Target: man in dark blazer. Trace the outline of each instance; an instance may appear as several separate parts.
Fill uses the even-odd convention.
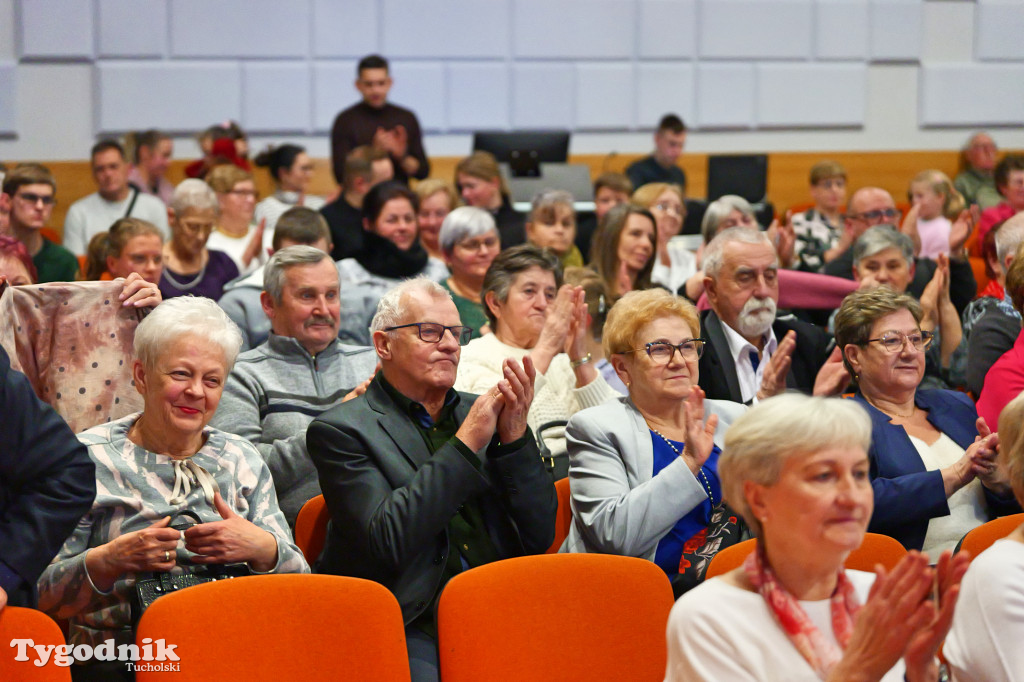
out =
[[[699,365],[699,383],[708,398],[728,400],[748,404],[789,389],[822,395],[838,393],[850,381],[830,334],[815,326],[798,320],[790,315],[777,317],[778,283],[777,279],[778,257],[766,233],[743,227],[725,229],[711,241],[704,253],[705,289],[712,309],[702,316],[702,336],[707,341]]]
[[[451,296],[434,283],[419,278],[400,285],[382,297],[371,327],[381,369],[362,396],[333,408],[312,422],[307,432],[307,446],[315,464],[332,521],[318,571],[371,579],[386,585],[398,598],[405,622],[413,680],[437,679],[435,608],[441,591],[449,578],[469,568],[500,559],[544,552],[553,540],[557,500],[552,481],[544,469],[534,437],[526,425],[535,374],[531,361],[507,361],[505,378],[481,397],[453,390],[463,329]]]
[[[38,399],[25,376],[11,368],[8,354],[0,347],[0,611],[7,604],[14,606],[34,606],[36,599],[36,581],[43,570],[57,553],[80,519],[91,508],[96,492],[95,467],[86,450],[65,422],[50,406]]]

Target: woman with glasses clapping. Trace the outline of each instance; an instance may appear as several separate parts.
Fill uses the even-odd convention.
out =
[[[933,338],[930,332],[921,330],[922,310],[919,302],[886,286],[852,292],[844,301],[835,318],[835,339],[843,354],[845,365],[859,386],[855,399],[864,405],[872,420],[871,446],[868,452],[875,506],[868,531],[893,536],[907,548],[920,550],[936,561],[943,550],[953,548],[966,532],[996,516],[1020,511],[1008,486],[994,464],[999,438],[978,415],[968,395],[952,391],[919,389],[924,374],[925,352]]]
[[[660,288],[627,293],[612,307],[605,324],[603,340],[605,353],[629,391],[628,396],[574,414],[566,429],[570,463],[569,476],[572,499],[573,522],[561,551],[607,553],[644,558],[656,562],[672,580],[677,594],[697,583],[716,551],[738,540],[741,531],[734,514],[722,505],[722,493],[717,471],[720,440],[729,424],[746,410],[744,406],[726,401],[706,400],[698,384],[698,361],[703,349],[697,311],[691,303]]]

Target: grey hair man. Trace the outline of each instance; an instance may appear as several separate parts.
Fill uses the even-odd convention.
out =
[[[405,622],[413,681],[438,679],[435,616],[440,592],[451,577],[473,567],[506,558],[543,552],[553,540],[557,499],[526,421],[536,375],[531,361],[507,360],[505,378],[479,397],[453,390],[461,349],[469,335],[448,292],[432,281],[420,278],[401,283],[381,297],[372,324],[373,343],[382,367],[362,396],[338,406],[314,420],[305,434],[332,520],[319,567],[320,572],[371,579],[387,586],[399,600]]]
[[[699,365],[700,384],[707,397],[749,404],[791,388],[825,395],[839,392],[849,380],[830,336],[819,328],[789,316],[777,317],[779,260],[774,247],[765,233],[736,225],[721,231],[708,245],[704,253],[704,286],[712,309],[703,315],[702,323],[706,344]]]
[[[266,342],[240,355],[229,376],[213,426],[246,438],[257,446],[271,470],[282,510],[292,526],[303,504],[320,493],[315,469],[306,449],[305,429],[314,417],[358,393],[360,387],[373,373],[377,362],[371,348],[343,345],[337,338],[340,312],[338,272],[326,251],[307,245],[294,245],[275,252],[264,268],[261,302],[272,329]]]

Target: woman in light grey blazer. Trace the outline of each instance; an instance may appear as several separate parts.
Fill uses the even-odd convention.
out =
[[[741,528],[720,522],[732,513],[722,505],[722,493],[717,474],[718,444],[728,425],[746,409],[732,402],[706,400],[698,384],[698,360],[703,349],[697,310],[689,302],[662,289],[629,292],[610,310],[603,336],[604,351],[630,392],[628,397],[577,412],[566,427],[573,522],[561,551],[610,553],[643,558],[657,562],[678,586],[696,584],[719,547],[737,541]],[[724,532],[708,538],[709,525]]]

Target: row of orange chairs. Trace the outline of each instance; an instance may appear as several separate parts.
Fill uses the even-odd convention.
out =
[[[444,589],[438,610],[438,633],[441,674],[445,682],[500,680],[661,680],[667,659],[665,628],[674,597],[665,573],[650,561],[609,555],[567,554],[524,557],[496,562],[455,576]],[[166,679],[175,682],[219,680],[323,680],[408,681],[410,677],[402,616],[397,600],[385,587],[371,581],[332,575],[258,575],[200,585],[158,599],[141,617],[136,642],[163,640],[176,648],[178,670],[137,671],[138,682]],[[39,668],[31,661],[13,661],[16,649],[6,647],[13,638],[31,638],[36,645],[63,644],[63,635],[56,624],[40,611],[11,607],[0,612],[0,680],[68,682],[70,669],[49,663]]]
[[[438,617],[441,670],[444,681],[516,679],[547,680],[658,680],[663,675],[666,657],[664,630],[673,601],[669,580],[654,563],[635,558],[588,554],[518,557],[474,569],[454,577],[441,595]],[[306,679],[409,680],[403,624],[398,602],[386,588],[372,581],[324,575],[275,575],[250,577],[198,586],[160,599],[143,615],[137,641],[162,639],[178,648],[180,671],[139,671],[138,682],[168,678],[181,682],[214,679],[279,680],[301,676]],[[1,646],[16,638],[30,638],[37,644],[63,644],[63,633],[49,617],[37,611],[10,607],[0,613],[0,680],[69,680],[68,668],[14,660],[15,649]],[[906,551],[890,537],[868,533],[861,548],[849,556],[847,567],[872,571],[877,563],[891,568]],[[1024,513],[989,522],[967,534],[961,548],[976,555],[1024,522]],[[708,578],[739,566],[755,545],[750,540],[720,552],[709,567]]]

